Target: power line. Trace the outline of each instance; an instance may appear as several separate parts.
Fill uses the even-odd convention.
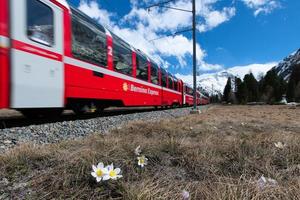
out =
[[[192,11],[190,10],[183,9],[174,7],[164,6],[159,6],[161,7],[171,9],[185,12],[189,12],[192,13]]]
[[[154,4],[151,5],[146,7],[147,11],[148,10],[153,7],[160,7],[165,4],[167,4],[174,1],[178,1],[176,0],[170,0],[166,1]]]
[[[189,32],[193,30],[191,27],[190,29],[186,29],[174,32],[174,33],[166,35],[156,38],[149,40],[148,41],[150,42],[161,39],[168,37],[177,35],[185,32]]]

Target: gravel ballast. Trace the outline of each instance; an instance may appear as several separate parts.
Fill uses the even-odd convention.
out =
[[[84,137],[93,133],[97,133],[104,134],[111,130],[117,128],[121,128],[125,124],[132,121],[144,120],[151,121],[156,121],[162,119],[172,118],[184,116],[189,114],[192,108],[177,108],[179,109],[160,110],[148,112],[144,112],[122,115],[118,115],[106,117],[99,117],[90,119],[58,122],[38,125],[32,125],[24,127],[17,127],[4,129],[0,130],[0,152],[3,152],[13,147],[23,143],[43,144],[56,143],[63,140],[70,140]],[[205,106],[200,109],[205,109],[208,107]]]

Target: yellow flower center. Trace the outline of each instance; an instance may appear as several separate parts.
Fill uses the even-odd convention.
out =
[[[140,162],[141,164],[145,164],[145,160],[142,156],[142,158],[140,158]]]
[[[117,175],[115,171],[116,170],[111,170],[109,173],[110,178],[111,177],[115,177]]]
[[[103,171],[101,169],[97,169],[96,171],[96,175],[99,177],[103,176]]]

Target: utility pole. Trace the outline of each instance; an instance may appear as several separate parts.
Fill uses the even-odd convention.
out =
[[[176,0],[169,0],[159,3],[158,3],[151,5],[146,8],[148,11],[153,7],[163,7],[169,9],[173,9],[179,11],[188,12],[192,13],[192,23],[193,51],[193,99],[193,111],[195,111],[195,113],[200,113],[200,110],[197,110],[197,69],[196,44],[196,0],[192,0],[192,11],[183,9],[166,6],[164,6],[164,5]],[[190,31],[190,29],[186,30],[176,32],[179,33],[183,32]],[[163,38],[161,36],[160,38],[156,38],[151,40],[151,41]]]
[[[196,110],[197,108],[197,92],[196,87],[197,89],[196,80],[197,79],[196,72],[197,63],[196,56],[196,9],[195,0],[192,0],[192,5],[193,23],[192,27],[193,31],[193,86],[194,94],[193,109]]]

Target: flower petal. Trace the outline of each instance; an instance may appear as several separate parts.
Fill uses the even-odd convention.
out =
[[[122,178],[124,176],[120,175],[115,176],[118,178]]]
[[[105,181],[110,179],[110,176],[106,174],[106,175],[103,176],[103,181]]]
[[[119,174],[121,172],[120,168],[116,168],[114,171],[117,173],[115,174]]]
[[[92,165],[93,172],[94,171],[98,170],[96,169],[98,168],[94,165]]]
[[[109,172],[107,168],[103,168],[101,169],[103,173],[104,174],[108,174]]]
[[[96,181],[99,182],[100,182],[102,178],[100,177],[96,177]]]
[[[91,172],[91,175],[96,178],[97,176],[95,172]]]
[[[109,171],[112,170],[113,170],[113,164],[109,165],[105,168]]]
[[[101,168],[100,169],[104,167],[104,166],[103,162],[99,162],[101,163],[98,163],[97,168]]]

